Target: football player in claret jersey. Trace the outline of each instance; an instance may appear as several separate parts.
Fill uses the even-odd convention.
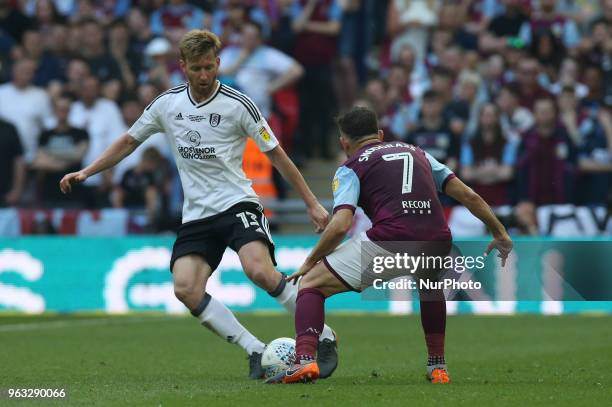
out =
[[[266,382],[271,383],[292,383],[313,381],[319,377],[320,370],[316,360],[318,334],[323,328],[325,298],[346,291],[362,291],[372,283],[363,277],[368,271],[361,264],[365,248],[386,246],[384,242],[428,242],[427,245],[450,247],[451,237],[437,193],[442,192],[457,200],[487,225],[494,237],[485,253],[497,248],[503,265],[513,245],[505,229],[482,198],[463,183],[444,165],[416,146],[401,142],[383,142],[383,133],[379,130],[376,114],[367,108],[354,108],[338,119],[340,142],[349,159],[337,171],[333,182],[334,200],[334,213],[330,223],[298,272],[289,277],[288,281],[294,281],[301,277],[295,317],[296,335],[296,362],[292,367]],[[427,374],[432,383],[446,383],[450,381],[444,357],[444,346],[446,315],[446,304],[442,290],[420,291],[421,320],[428,352]],[[351,227],[354,211],[359,205],[373,222],[369,230],[340,244]],[[425,207],[416,202],[430,202],[427,209],[413,209]],[[379,242],[368,245],[363,242]]]
[[[136,149],[139,144],[155,133],[164,133],[172,149],[184,191],[184,199],[182,223],[173,248],[170,264],[176,296],[202,324],[227,341],[241,346],[249,355],[250,378],[262,378],[261,358],[265,345],[240,324],[228,308],[205,291],[208,279],[218,266],[227,247],[237,252],[245,273],[255,284],[264,289],[290,312],[295,312],[297,284],[287,284],[284,275],[275,270],[274,245],[262,207],[242,169],[242,157],[247,136],[252,137],[260,149],[267,154],[272,163],[300,195],[306,204],[308,213],[318,232],[328,224],[328,214],[310,190],[300,173],[279,144],[268,124],[250,98],[217,80],[221,43],[215,34],[204,30],[193,30],[184,35],[180,43],[180,65],[189,82],[161,94],[149,104],[128,132],[119,138],[90,165],[79,171],[65,175],[59,184],[64,193],[71,191],[71,186],[112,167]],[[336,342],[334,332],[326,325],[320,335],[319,355],[324,377],[332,373],[337,364]]]

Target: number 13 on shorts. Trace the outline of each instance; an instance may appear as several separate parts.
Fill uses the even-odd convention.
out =
[[[245,229],[247,229],[252,226],[257,227],[256,231],[267,235],[272,243],[272,238],[269,230],[269,226],[266,218],[262,212],[260,220],[258,219],[257,215],[251,212],[247,211],[243,211],[236,214],[235,216],[239,218],[242,222]]]

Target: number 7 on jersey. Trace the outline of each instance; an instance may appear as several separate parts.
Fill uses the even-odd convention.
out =
[[[410,152],[401,152],[403,153],[386,154],[381,157],[386,161],[403,160],[403,171],[402,194],[403,194],[412,192],[413,172],[414,161],[413,157]]]

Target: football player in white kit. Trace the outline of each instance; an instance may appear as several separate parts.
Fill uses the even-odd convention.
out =
[[[169,89],[153,100],[133,126],[110,146],[91,164],[82,170],[65,175],[60,182],[62,193],[70,192],[72,185],[85,181],[88,177],[112,167],[136,149],[139,144],[155,133],[164,133],[171,147],[178,169],[184,193],[182,222],[173,249],[170,266],[176,296],[202,324],[227,341],[238,344],[249,354],[250,378],[262,378],[261,358],[265,345],[240,324],[228,308],[205,291],[207,280],[219,264],[225,250],[228,246],[237,252],[245,273],[255,284],[264,289],[290,312],[295,313],[297,285],[287,284],[284,275],[275,270],[274,245],[262,207],[242,169],[242,157],[247,137],[252,137],[260,149],[267,154],[272,163],[300,195],[306,204],[309,215],[317,230],[322,231],[328,223],[328,213],[320,204],[293,163],[282,149],[268,124],[250,98],[217,80],[221,44],[216,34],[203,30],[191,30],[180,41],[180,65],[188,80],[186,84]],[[332,330],[326,325],[320,336],[318,361],[322,372],[330,376],[337,364],[336,338]]]

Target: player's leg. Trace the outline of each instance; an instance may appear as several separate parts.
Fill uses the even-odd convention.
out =
[[[199,320],[201,324],[222,338],[243,348],[249,355],[250,372],[249,377],[256,379],[261,378],[263,374],[261,367],[261,357],[265,345],[254,336],[239,322],[228,308],[221,302],[210,296],[205,290],[207,281],[212,273],[212,268],[200,254],[186,254],[175,259],[171,265],[175,295],[190,310],[191,314]]]
[[[318,346],[318,339],[324,325],[324,303],[326,298],[338,293],[349,291],[345,283],[340,281],[330,270],[324,262],[318,262],[300,281],[299,291],[296,302],[295,326],[296,332],[296,358],[294,366],[282,373],[268,380],[267,383],[292,383],[313,381],[320,377],[320,363],[316,359],[320,350]]]
[[[254,283],[265,290],[293,315],[296,313],[296,300],[298,296],[298,285],[286,282],[285,275],[275,270],[269,242],[259,239],[243,244],[238,250],[238,254],[245,273]],[[318,361],[321,368],[321,378],[329,377],[337,365],[338,358],[337,353],[337,342],[333,331],[328,325],[323,325],[318,338]]]
[[[446,363],[444,350],[445,340],[446,316],[446,303],[443,290],[419,290],[420,300],[420,311],[421,321],[428,353],[427,370],[428,377],[431,382],[443,384],[450,382]]]
[[[296,301],[298,290],[298,285],[286,282],[284,274],[276,270],[271,257],[270,249],[267,242],[263,240],[257,240],[244,244],[238,251],[239,257],[243,268],[248,277],[257,285],[265,290],[289,312],[293,315],[296,309]],[[334,340],[333,330],[325,325],[320,340],[328,339]]]

